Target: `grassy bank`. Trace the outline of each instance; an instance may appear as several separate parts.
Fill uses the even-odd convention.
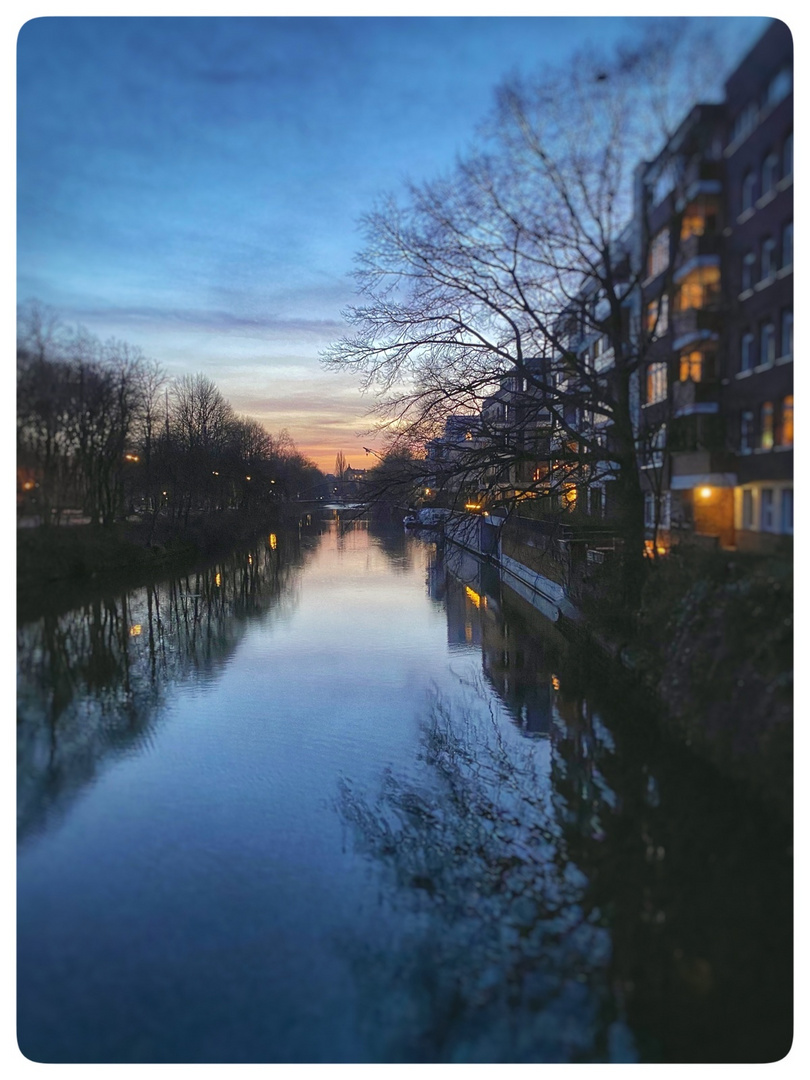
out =
[[[644,590],[642,607],[633,641],[623,649],[623,658],[660,700],[667,725],[686,743],[728,775],[745,781],[782,813],[790,816],[793,796],[793,577],[791,560],[683,550],[652,566]]]

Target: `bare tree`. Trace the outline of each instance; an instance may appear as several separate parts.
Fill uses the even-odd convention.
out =
[[[405,445],[423,455],[425,445],[450,447],[436,478],[460,492],[473,488],[505,499],[509,490],[505,477],[529,470],[520,494],[540,494],[566,508],[590,485],[610,483],[616,528],[623,541],[628,601],[637,593],[644,546],[644,506],[638,466],[639,381],[649,359],[656,328],[640,315],[652,233],[646,220],[647,200],[637,192],[636,168],[655,148],[659,176],[682,174],[689,157],[671,141],[686,101],[666,74],[695,70],[678,68],[678,42],[655,25],[640,46],[603,57],[590,54],[532,81],[514,79],[502,86],[481,147],[438,181],[411,186],[404,205],[387,198],[366,217],[357,278],[365,303],[346,312],[354,331],[325,354],[326,366],[357,371],[362,387],[378,393],[373,420],[395,447]],[[459,419],[470,419],[462,438],[450,438],[447,428]],[[428,453],[426,481],[433,466]]]

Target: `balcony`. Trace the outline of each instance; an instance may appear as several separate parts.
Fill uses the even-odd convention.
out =
[[[695,382],[690,379],[673,383],[672,388],[672,402],[673,412],[675,416],[688,414],[690,412],[703,412],[707,413],[717,411],[720,386],[717,380],[709,380]]]
[[[694,167],[690,169],[687,177],[684,203],[687,202],[702,194],[719,194],[722,190],[722,162],[702,160]]]
[[[676,259],[676,269],[686,271],[687,265],[694,260],[701,258],[713,257],[719,260],[720,253],[721,237],[716,234],[707,233],[702,235],[692,235],[681,241]]]
[[[672,490],[686,490],[703,485],[715,487],[733,487],[736,481],[733,457],[727,451],[705,450],[671,452],[671,473],[670,486]]]
[[[718,333],[722,315],[718,300],[702,308],[690,308],[672,313],[673,349],[677,350],[686,346],[692,340]]]

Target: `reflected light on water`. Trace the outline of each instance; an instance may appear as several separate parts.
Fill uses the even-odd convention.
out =
[[[481,597],[478,593],[468,586],[465,586],[465,594],[477,609],[481,606]]]

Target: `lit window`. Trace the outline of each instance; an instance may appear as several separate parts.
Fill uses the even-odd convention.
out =
[[[691,379],[694,382],[700,382],[703,368],[703,354],[699,351],[692,351],[692,352],[681,354],[680,361],[680,381],[684,382]]]
[[[682,284],[676,298],[676,305],[678,310],[701,309],[709,305],[719,295],[720,279],[720,271],[718,266],[699,267],[688,275]]]
[[[793,445],[794,430],[793,413],[793,395],[788,395],[782,400],[781,407],[779,411],[779,421],[776,434],[776,445],[788,447]]]
[[[786,310],[782,312],[781,321],[781,345],[780,356],[785,357],[792,356],[793,350],[793,314],[792,310]]]
[[[740,451],[744,454],[751,453],[754,447],[754,415],[752,410],[745,410],[741,412],[740,429]]]
[[[742,529],[752,529],[754,522],[754,516],[753,493],[752,489],[744,489],[742,493]]]
[[[702,236],[715,233],[717,224],[717,204],[711,200],[704,199],[687,207],[683,215],[681,225],[681,241],[686,240],[693,236]]]
[[[667,363],[658,362],[649,365],[647,375],[647,403],[650,404],[665,400],[667,396]]]
[[[776,343],[775,338],[775,329],[772,322],[767,322],[762,325],[760,332],[760,365],[772,365],[776,356],[775,347]]]
[[[776,244],[774,238],[768,237],[762,242],[761,261],[761,280],[765,280],[771,277],[775,276],[777,268],[776,261]]]
[[[761,449],[772,449],[774,442],[774,408],[772,402],[764,402],[761,407],[760,442]]]
[[[663,272],[669,264],[670,254],[670,234],[669,229],[665,228],[658,233],[651,242],[648,259],[648,276],[654,277]]]
[[[760,519],[760,526],[763,531],[772,531],[774,523],[774,493],[772,488],[763,488],[761,494]]]
[[[782,233],[782,255],[781,264],[783,268],[792,266],[793,260],[793,222],[791,221],[784,226]]]

